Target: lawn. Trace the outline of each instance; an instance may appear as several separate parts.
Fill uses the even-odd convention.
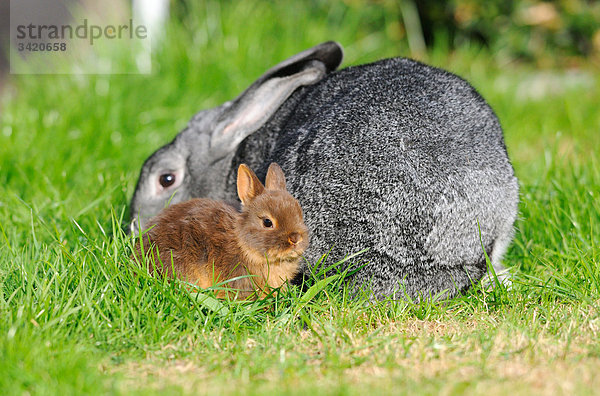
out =
[[[523,63],[503,62],[486,50],[468,46],[452,52],[439,45],[422,59],[463,76],[479,90],[496,111],[504,128],[508,150],[521,184],[521,201],[515,239],[504,261],[516,276],[511,290],[477,288],[454,300],[433,302],[382,301],[377,304],[351,298],[337,279],[316,275],[304,291],[296,288],[278,297],[254,302],[221,303],[189,292],[184,285],[144,276],[136,278],[128,265],[130,242],[120,229],[143,159],[172,138],[196,111],[233,98],[272,64],[319,42],[334,38],[346,48],[345,66],[409,52],[387,27],[394,24],[374,7],[359,11],[338,5],[325,10],[248,1],[221,6],[215,1],[192,7],[182,23],[170,25],[164,42],[154,50],[152,75],[14,75],[10,87],[2,93],[0,128],[0,384],[3,394],[104,394],[109,393],[212,394],[367,394],[587,394],[600,392],[600,117],[600,72],[586,65],[574,70],[538,70]]]

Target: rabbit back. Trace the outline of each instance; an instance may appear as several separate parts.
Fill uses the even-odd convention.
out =
[[[452,295],[480,279],[487,271],[483,249],[498,258],[510,239],[518,205],[518,184],[506,151],[501,127],[493,111],[469,83],[450,73],[402,57],[336,71],[314,85],[301,88],[288,99],[272,119],[240,145],[232,162],[232,170],[241,162],[249,163],[261,178],[270,162],[278,162],[288,173],[288,190],[300,201],[312,239],[305,256],[311,264],[333,247],[330,258],[337,259],[366,248],[370,250],[362,256],[366,264],[351,281],[371,288],[376,295],[390,295],[402,289],[409,296],[436,294],[446,290]],[[234,180],[229,174],[228,194],[234,193]]]
[[[241,253],[236,238],[236,228],[239,214],[235,208],[221,202],[208,199],[193,199],[167,208],[149,222],[149,229],[142,236],[146,259],[161,274],[179,278],[206,288],[211,286],[216,282],[226,279],[244,275],[241,267],[235,267],[230,263],[240,263]],[[141,252],[139,241],[136,247],[138,256]],[[149,254],[154,256],[148,259]]]

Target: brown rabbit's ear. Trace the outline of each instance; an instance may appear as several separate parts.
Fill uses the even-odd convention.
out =
[[[280,166],[276,163],[271,163],[269,167],[267,172],[265,185],[267,189],[274,190],[286,190],[286,183],[285,176]]]
[[[255,174],[249,167],[244,164],[241,164],[238,169],[237,180],[237,185],[238,195],[243,205],[246,205],[253,199],[264,191],[264,187]]]

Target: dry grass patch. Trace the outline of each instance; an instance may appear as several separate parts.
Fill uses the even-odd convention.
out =
[[[344,389],[347,395],[376,390],[383,393],[408,393],[416,385],[433,393],[453,394],[465,391],[489,395],[512,393],[517,394],[567,394],[592,392],[600,387],[600,358],[596,348],[599,320],[579,311],[584,320],[577,316],[570,322],[566,322],[559,333],[549,326],[515,328],[513,324],[492,325],[500,320],[496,317],[483,317],[464,321],[412,320],[391,323],[369,332],[361,333],[314,324],[310,330],[278,332],[278,336],[260,334],[240,340],[234,344],[224,342],[221,332],[208,333],[204,342],[188,344],[185,353],[191,355],[187,358],[164,359],[151,357],[141,362],[129,362],[110,370],[124,376],[123,389],[148,388],[158,390],[172,387],[186,393],[229,394],[241,392],[260,393],[276,391],[291,394],[311,390]],[[200,346],[212,343],[220,346],[210,351]]]

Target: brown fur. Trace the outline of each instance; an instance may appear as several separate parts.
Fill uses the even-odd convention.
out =
[[[150,269],[163,275],[180,278],[204,288],[238,277],[244,278],[228,282],[224,286],[231,290],[218,292],[219,297],[229,296],[246,298],[252,295],[263,296],[268,293],[270,288],[278,288],[296,275],[302,254],[308,245],[308,231],[303,221],[302,211],[297,201],[286,191],[284,175],[278,165],[273,163],[268,170],[265,188],[247,166],[241,164],[238,170],[238,194],[243,204],[241,212],[222,202],[206,199],[193,199],[167,208],[149,222],[149,229],[141,236],[146,263],[155,263],[156,267]],[[136,245],[135,254],[139,260],[142,256],[142,249],[139,240]],[[272,220],[273,228],[264,227],[263,218]]]

